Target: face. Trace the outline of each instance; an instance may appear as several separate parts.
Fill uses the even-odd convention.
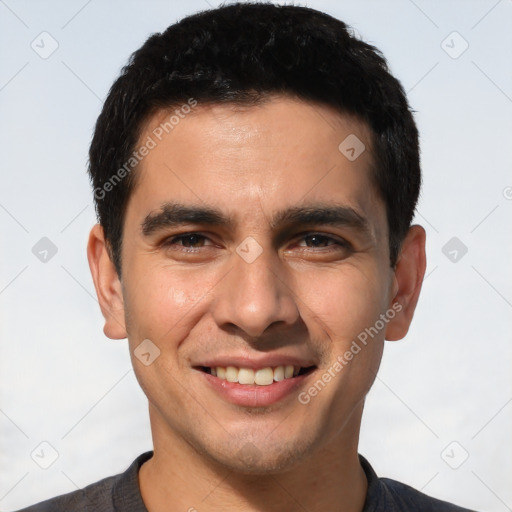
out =
[[[115,338],[127,334],[135,373],[149,401],[155,448],[167,439],[187,445],[210,461],[243,472],[280,472],[336,444],[343,436],[356,439],[363,401],[374,379],[381,357],[384,339],[402,315],[398,301],[399,280],[390,265],[385,207],[371,180],[371,139],[365,124],[326,107],[277,96],[262,105],[243,108],[230,105],[198,106],[159,141],[154,134],[170,114],[162,111],[146,125],[141,143],[152,137],[156,144],[138,166],[136,184],[127,207],[123,231],[122,272],[118,297],[110,298],[109,309],[118,311],[116,328],[108,314],[105,332]],[[367,148],[357,157],[340,143],[354,134]]]

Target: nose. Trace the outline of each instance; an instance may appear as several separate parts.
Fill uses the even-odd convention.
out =
[[[233,267],[216,287],[215,296],[212,305],[212,314],[214,319],[219,327],[235,326],[242,330],[251,337],[260,337],[271,324],[281,324],[285,326],[292,326],[299,317],[299,311],[294,293],[286,283],[286,276],[277,256],[270,249],[266,249],[255,260],[250,262],[241,257],[236,252],[232,254]]]

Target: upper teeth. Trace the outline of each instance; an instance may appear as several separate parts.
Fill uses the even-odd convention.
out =
[[[211,374],[221,379],[236,383],[250,385],[270,385],[275,381],[277,382],[298,375],[300,368],[299,366],[295,367],[292,365],[285,365],[287,366],[267,367],[255,370],[248,368],[239,368],[232,366],[211,368]]]

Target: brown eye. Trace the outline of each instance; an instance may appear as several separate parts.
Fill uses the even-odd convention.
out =
[[[348,248],[349,244],[343,240],[319,233],[311,233],[302,236],[301,240],[306,242],[306,247],[313,248],[321,248],[333,246],[336,246],[344,248]],[[303,247],[305,246],[299,243],[299,246]]]
[[[190,234],[192,235],[188,235],[180,237],[180,238],[182,242],[185,247],[190,247],[200,245],[198,246],[203,246],[205,237],[200,236],[202,235]]]
[[[202,235],[195,233],[188,233],[170,238],[163,243],[164,246],[176,246],[181,247],[185,249],[197,249],[206,246],[205,242],[209,239]]]
[[[307,242],[305,243],[310,242],[310,246],[314,247],[318,247],[320,246],[324,247],[328,245],[332,245],[328,242],[333,242],[333,240],[328,237],[316,234],[312,234],[314,235],[309,235],[302,238]]]

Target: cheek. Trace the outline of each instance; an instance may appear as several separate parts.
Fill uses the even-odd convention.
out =
[[[327,332],[339,346],[340,350],[358,336],[358,334],[375,323],[386,304],[385,299],[386,295],[382,281],[375,272],[366,268],[364,272],[357,268],[348,265],[344,268],[339,267],[330,271],[317,271],[301,278],[298,295],[309,314],[313,314],[319,329]]]
[[[146,269],[142,277],[130,283],[126,290],[125,299],[125,308],[127,319],[128,338],[143,337],[168,343],[169,339],[179,339],[185,326],[190,325],[190,320],[206,300],[209,292],[214,288],[216,281],[213,273],[202,272],[180,271],[166,267]]]

